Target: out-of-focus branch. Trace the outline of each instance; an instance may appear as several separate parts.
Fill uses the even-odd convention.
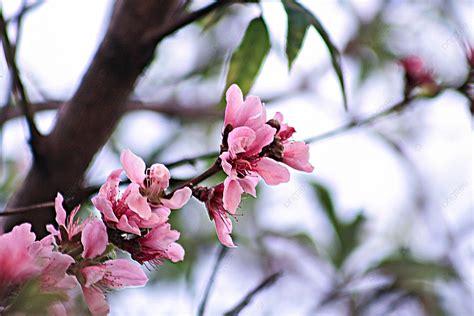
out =
[[[220,116],[221,112],[216,110],[215,105],[188,107],[173,101],[161,102],[152,102],[128,101],[123,109],[125,112],[138,111],[150,111],[160,113],[171,117],[175,117],[185,119],[214,119]],[[64,101],[58,101],[52,100],[43,102],[31,103],[30,107],[32,112],[34,113],[51,110],[60,110],[66,102]],[[0,125],[3,125],[7,121],[19,117],[23,115],[22,111],[16,108],[6,105],[0,109]]]
[[[33,154],[36,158],[38,154],[39,138],[42,136],[36,126],[31,109],[29,107],[29,101],[23,84],[21,80],[18,68],[15,61],[14,50],[9,39],[7,30],[7,26],[2,13],[0,10],[0,29],[3,49],[6,61],[10,70],[13,82],[13,88],[14,94],[25,116],[30,132],[30,142]]]
[[[418,97],[414,96],[413,97],[409,97],[391,106],[384,110],[366,118],[361,120],[353,120],[348,123],[341,126],[335,129],[319,135],[309,138],[304,141],[307,143],[315,143],[334,136],[341,134],[350,130],[354,128],[358,128],[371,123],[377,120],[382,117],[386,116],[393,113],[403,111],[413,100]],[[182,159],[172,162],[165,164],[169,168],[177,167],[186,164],[193,164],[197,161],[204,159],[213,158],[218,156],[219,152],[214,152],[207,153],[192,157]]]
[[[40,0],[37,1],[31,4],[27,4],[25,0],[20,10],[17,14],[6,20],[6,24],[13,23],[20,23],[19,21],[28,13],[34,9],[35,9],[45,2],[46,1]]]
[[[127,107],[127,101],[137,79],[153,58],[156,46],[163,38],[211,11],[203,11],[199,14],[185,14],[182,9],[183,1],[177,0],[143,1],[122,0],[116,1],[110,23],[104,38],[72,99],[68,101],[58,114],[57,124],[45,140],[44,157],[41,161],[35,160],[27,176],[22,185],[9,201],[7,207],[12,208],[44,202],[52,199],[58,191],[67,196],[73,196],[81,188],[85,171],[96,152],[104,145]],[[6,225],[6,230],[19,223],[28,221],[33,223],[33,228],[40,237],[46,233],[45,226],[54,220],[54,213],[52,208],[49,212],[39,212],[33,216],[9,216]]]
[[[206,307],[210,292],[214,283],[219,267],[226,254],[228,250],[229,249],[224,246],[220,245],[219,253],[218,254],[215,262],[213,268],[212,272],[207,283],[203,298],[202,299],[199,305],[197,316],[203,316],[205,312]]]
[[[229,311],[224,314],[226,316],[237,316],[251,301],[258,293],[267,288],[271,286],[282,276],[282,271],[274,273],[265,279],[254,289],[245,296],[242,301]]]

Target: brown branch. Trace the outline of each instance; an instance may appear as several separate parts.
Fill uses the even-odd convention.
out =
[[[13,90],[19,104],[25,116],[30,133],[30,144],[32,148],[33,155],[36,157],[38,154],[39,138],[42,136],[36,126],[31,109],[29,107],[29,103],[26,91],[20,77],[19,70],[15,61],[14,49],[10,42],[7,31],[7,25],[5,21],[1,9],[0,12],[0,29],[3,49],[6,61],[11,73],[13,84]]]
[[[254,289],[245,296],[242,301],[229,311],[224,314],[224,316],[236,316],[245,308],[258,293],[267,288],[271,286],[282,276],[282,271],[274,273],[265,279]]]
[[[57,192],[63,192],[67,196],[73,196],[82,186],[85,171],[95,154],[106,142],[126,108],[128,98],[133,89],[137,79],[153,58],[156,46],[173,28],[178,29],[204,15],[184,15],[182,9],[183,1],[175,0],[144,1],[122,0],[116,1],[108,29],[91,63],[74,95],[59,112],[57,122],[51,134],[45,139],[44,160],[35,160],[24,182],[9,201],[7,207],[12,208],[44,202],[52,199]],[[55,218],[52,208],[50,212],[38,212],[33,218],[21,215],[8,217],[6,230],[17,224],[27,221],[32,222],[35,231],[40,237],[46,233],[45,226]],[[146,34],[157,34],[151,38]],[[179,20],[178,25],[172,22]]]
[[[228,248],[224,246],[220,245],[220,249],[213,267],[212,272],[207,283],[203,298],[202,299],[199,305],[199,306],[197,314],[199,316],[203,316],[205,312],[206,306],[209,298],[210,292],[214,283],[215,279],[221,263],[225,256],[229,248]]]
[[[221,114],[214,105],[202,105],[190,107],[180,104],[176,101],[156,102],[128,101],[124,107],[124,112],[139,111],[148,111],[160,113],[172,117],[184,119],[217,119]],[[60,110],[66,102],[62,101],[50,100],[51,101],[39,102],[30,104],[31,111],[34,113],[51,110]],[[0,109],[0,126],[9,120],[23,116],[22,110],[7,105],[1,108]]]
[[[393,113],[402,111],[414,100],[419,97],[415,96],[414,97],[410,97],[395,104],[380,112],[361,120],[354,120],[337,128],[322,134],[312,137],[303,140],[307,143],[315,143],[323,140],[346,132],[354,128],[358,128],[369,124],[377,120],[382,117],[386,116]],[[186,164],[195,164],[195,162],[200,160],[218,157],[219,153],[218,151],[214,151],[216,152],[211,152],[167,163],[166,166],[169,168],[177,167]]]

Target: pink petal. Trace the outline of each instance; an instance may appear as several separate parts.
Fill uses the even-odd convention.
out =
[[[232,223],[230,219],[225,214],[218,212],[214,212],[210,214],[213,217],[215,224],[217,235],[220,242],[224,245],[233,248],[237,246],[234,244],[230,234],[231,234],[232,230]]]
[[[239,153],[245,152],[250,145],[256,140],[256,136],[255,131],[250,128],[246,127],[237,127],[230,132],[228,136],[228,142],[229,150],[230,154],[234,156]]]
[[[168,256],[168,259],[175,263],[183,260],[184,259],[185,251],[184,249],[180,244],[176,243],[172,243],[166,252]]]
[[[57,195],[55,199],[55,203],[56,217],[55,216],[56,222],[60,225],[61,225],[65,226],[66,214],[66,212],[63,206],[63,196],[59,193],[57,193]]]
[[[266,157],[264,157],[258,161],[255,170],[264,180],[266,184],[271,185],[276,185],[282,183],[289,182],[290,176],[288,169],[274,160]]]
[[[227,177],[224,182],[223,203],[226,210],[232,214],[236,212],[241,200],[241,194],[244,192],[238,181],[229,177]]]
[[[126,199],[126,202],[130,209],[144,219],[148,219],[151,215],[151,208],[148,203],[147,198],[141,195],[139,191],[139,185],[135,183],[131,183],[128,187],[127,190],[129,193]]]
[[[299,141],[297,142],[289,142],[284,144],[283,162],[294,169],[310,173],[315,169],[309,162],[309,146],[303,142]]]
[[[145,178],[145,172],[146,166],[143,160],[128,149],[122,151],[120,159],[122,165],[126,173],[128,178],[133,182],[138,183],[136,184],[142,185]]]
[[[151,186],[152,186],[151,190],[155,192],[161,192],[161,191],[166,189],[169,185],[170,173],[166,166],[162,164],[153,164],[149,169],[149,177],[151,181]]]
[[[246,153],[247,155],[252,156],[260,153],[264,147],[272,143],[274,139],[276,133],[276,129],[267,124],[263,124],[255,133],[255,141],[247,148]]]
[[[108,237],[106,229],[104,223],[100,220],[95,219],[88,222],[85,226],[82,232],[81,238],[81,242],[84,248],[83,255],[84,258],[94,258],[100,255],[104,252],[108,242]]]
[[[99,196],[101,196],[108,200],[115,201],[116,197],[118,193],[118,186],[120,183],[120,176],[123,170],[121,169],[115,169],[117,170],[112,171],[109,176],[108,176],[106,181],[101,187],[99,191]]]
[[[148,248],[153,249],[165,251],[172,243],[179,239],[180,234],[177,230],[172,230],[170,224],[167,223],[153,228],[150,232],[140,239],[141,245]]]
[[[90,287],[95,284],[102,280],[105,274],[106,274],[106,270],[103,266],[99,265],[96,265],[92,266],[87,266],[81,269],[80,271],[82,275],[84,278],[84,286],[86,287]]]
[[[137,224],[133,221],[130,222],[130,224],[126,215],[122,215],[119,221],[116,225],[117,228],[125,232],[131,233],[136,235],[140,236],[141,234],[140,230]]]
[[[224,122],[224,129],[229,123],[234,127],[238,127],[235,125],[237,110],[242,106],[243,102],[243,97],[242,92],[236,84],[232,84],[228,89],[226,93],[226,99],[227,103],[226,108]]]
[[[116,259],[114,260],[110,260],[104,263],[107,272],[104,277],[108,281],[107,284],[112,288],[117,289],[129,286],[143,286],[148,282],[148,278],[144,272],[139,265],[129,260],[123,259]]]
[[[189,187],[185,187],[176,191],[170,199],[164,199],[164,198],[160,200],[163,205],[164,206],[171,209],[178,209],[183,207],[189,200],[191,196],[192,192],[192,191]]]
[[[108,315],[110,310],[106,300],[103,292],[99,288],[93,287],[82,287],[83,292],[85,301],[92,315],[97,316]]]
[[[230,153],[228,152],[223,152],[219,157],[221,160],[221,166],[225,173],[230,176],[233,174],[232,170],[232,166],[229,162],[230,158],[231,160]]]
[[[105,197],[99,195],[92,198],[92,202],[95,207],[104,215],[104,219],[108,222],[114,222],[114,223],[118,222],[118,220],[113,210],[112,202],[106,199]]]
[[[255,96],[247,96],[243,105],[239,110],[237,122],[238,126],[246,126],[252,128],[253,130],[257,130],[266,123],[266,111],[259,97]]]
[[[258,183],[259,179],[258,177],[254,176],[247,176],[244,178],[238,178],[237,180],[245,193],[247,193],[253,196],[254,197],[256,197],[256,187]]]

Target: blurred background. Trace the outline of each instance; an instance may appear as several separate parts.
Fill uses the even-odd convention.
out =
[[[125,115],[106,146],[98,153],[88,172],[87,180],[90,185],[100,185],[111,171],[119,167],[119,151],[129,148],[150,163],[168,163],[218,150],[223,118],[221,101],[232,53],[239,45],[251,20],[262,14],[268,29],[271,46],[249,94],[261,96],[271,117],[278,110],[296,130],[296,139],[307,139],[332,130],[350,121],[373,116],[403,99],[404,71],[397,61],[407,55],[421,56],[443,90],[438,95],[413,101],[401,111],[392,113],[366,124],[311,143],[311,162],[316,168],[310,176],[293,170],[290,183],[274,187],[258,185],[258,200],[246,196],[233,232],[238,248],[226,251],[214,269],[221,248],[204,206],[195,200],[171,215],[172,226],[182,232],[180,242],[186,250],[185,261],[175,264],[167,263],[149,272],[151,281],[146,287],[121,291],[108,295],[113,315],[195,315],[212,273],[217,272],[206,305],[206,315],[221,315],[230,310],[272,273],[282,272],[277,280],[255,296],[240,315],[473,315],[474,271],[472,120],[470,99],[455,89],[463,84],[469,72],[464,43],[474,43],[474,2],[469,0],[393,1],[372,0],[346,1],[300,1],[321,23],[340,52],[349,110],[345,111],[339,82],[327,46],[314,27],[308,29],[300,52],[290,70],[285,54],[287,17],[280,1],[264,0],[257,4],[237,4],[215,12],[169,37],[158,46],[154,60],[140,79],[131,98],[140,105]],[[36,1],[2,0],[5,19],[13,19],[8,32],[16,40],[17,60],[30,100],[38,106],[36,118],[42,132],[47,133],[53,126],[58,105],[73,95],[104,33],[111,13],[113,1]],[[26,140],[27,128],[24,118],[0,115],[0,207],[4,205],[27,172],[31,158]],[[11,105],[8,69],[2,53],[0,61],[0,112],[5,114]],[[190,164],[184,163],[171,169],[172,178],[185,179],[201,173],[213,160],[200,159]],[[189,3],[190,11],[205,6],[210,1],[196,0]],[[18,23],[18,14],[24,5],[31,7]],[[83,209],[93,209],[86,202]]]

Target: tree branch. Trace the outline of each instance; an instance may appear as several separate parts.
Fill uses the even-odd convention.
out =
[[[42,136],[36,126],[31,109],[29,107],[29,101],[23,84],[20,77],[18,68],[15,61],[14,49],[11,44],[8,36],[7,25],[5,21],[1,9],[0,12],[0,29],[3,48],[5,58],[11,73],[13,84],[13,90],[19,104],[25,116],[30,133],[30,143],[33,154],[36,158],[38,154],[39,138]]]
[[[380,118],[396,112],[402,111],[414,100],[418,98],[417,95],[413,97],[409,97],[387,108],[387,109],[361,120],[354,120],[337,128],[322,134],[303,140],[307,143],[315,143],[323,140],[343,133],[355,128],[361,127],[371,123],[379,119]],[[172,168],[180,166],[186,164],[195,164],[195,162],[200,160],[214,158],[218,156],[220,152],[216,151],[199,155],[192,157],[181,159],[172,162],[166,163],[167,168]]]
[[[212,272],[208,281],[206,287],[203,298],[202,299],[199,305],[197,316],[203,316],[205,312],[206,307],[210,292],[214,283],[215,279],[221,263],[225,256],[228,250],[228,248],[224,246],[220,245],[219,248],[220,246],[219,252],[213,267]]]
[[[206,105],[190,107],[180,104],[176,101],[154,102],[128,101],[124,107],[124,112],[141,111],[148,111],[160,113],[167,116],[185,119],[217,119],[221,114],[221,112],[216,110],[215,105]],[[50,100],[50,101],[31,103],[30,108],[33,113],[52,110],[61,110],[61,109],[67,101],[62,101]],[[6,105],[0,109],[0,126],[9,120],[23,116],[22,110]]]
[[[126,108],[128,97],[132,91],[138,77],[152,60],[156,46],[164,37],[183,26],[192,22],[210,11],[203,11],[198,15],[184,15],[182,11],[182,1],[176,0],[144,1],[121,0],[116,2],[107,32],[81,82],[77,91],[59,112],[57,122],[51,134],[46,138],[45,159],[40,161],[35,160],[23,184],[8,202],[7,208],[11,208],[45,202],[52,199],[58,191],[67,196],[73,196],[81,188],[85,171],[96,152],[106,142]],[[46,233],[45,226],[54,220],[54,212],[52,208],[49,212],[39,212],[33,217],[21,215],[8,217],[6,224],[8,229],[17,224],[27,221],[32,222],[34,231],[40,236]],[[152,38],[146,34],[156,34]],[[177,19],[179,24],[173,24]]]
[[[254,289],[245,296],[241,302],[237,304],[234,308],[224,314],[226,316],[237,316],[251,301],[258,293],[267,288],[271,286],[282,276],[282,271],[274,273],[265,279]]]

